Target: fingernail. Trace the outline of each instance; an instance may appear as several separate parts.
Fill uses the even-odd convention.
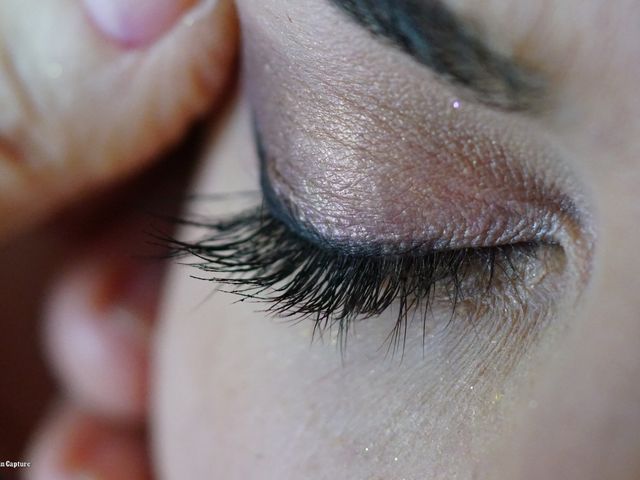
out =
[[[95,25],[107,36],[123,46],[134,48],[148,45],[154,42],[173,26],[186,10],[192,6],[197,0],[84,0],[86,8]]]

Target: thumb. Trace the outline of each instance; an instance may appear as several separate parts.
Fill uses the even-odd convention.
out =
[[[223,94],[233,70],[237,44],[237,26],[231,0],[3,0],[0,4],[0,238],[45,216],[68,202],[141,168],[160,151],[179,139],[191,122],[210,108]]]

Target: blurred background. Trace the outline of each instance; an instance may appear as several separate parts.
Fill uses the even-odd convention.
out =
[[[69,248],[72,231],[60,222],[56,228],[55,222],[23,234],[0,247],[0,379],[0,459],[21,459],[29,433],[46,412],[46,408],[53,398],[54,386],[53,381],[46,367],[41,348],[40,321],[43,299],[53,276],[71,253]]]
[[[43,314],[49,291],[61,270],[78,257],[78,253],[107,235],[125,222],[136,229],[131,232],[131,241],[124,251],[115,253],[137,262],[162,262],[164,253],[150,233],[160,231],[169,235],[173,225],[164,217],[178,214],[184,195],[184,191],[201,155],[203,140],[211,130],[204,121],[193,127],[182,143],[167,154],[143,174],[119,184],[59,213],[45,223],[0,244],[0,460],[29,461],[25,456],[25,449],[32,434],[61,394],[48,366],[43,343]],[[2,471],[0,479],[4,479],[10,472]]]

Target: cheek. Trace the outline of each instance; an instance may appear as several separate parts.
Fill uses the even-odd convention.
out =
[[[495,420],[495,412],[483,399],[490,394],[473,391],[473,384],[450,384],[451,371],[429,367],[429,358],[416,368],[422,347],[407,349],[404,363],[386,357],[379,348],[388,332],[388,321],[362,323],[347,349],[348,360],[342,361],[334,338],[327,336],[311,345],[311,324],[287,325],[254,312],[254,304],[231,304],[229,296],[215,295],[201,308],[193,307],[211,292],[211,285],[186,278],[182,271],[174,271],[170,285],[173,299],[165,310],[165,321],[159,334],[156,364],[155,419],[156,456],[165,478],[210,478],[317,478],[311,472],[321,478],[370,478],[378,474],[386,478],[418,478],[424,472],[449,472],[449,477],[469,474],[478,450],[473,443],[485,426]],[[259,472],[272,472],[266,477]]]
[[[393,319],[382,317],[358,324],[349,340],[345,361],[341,358],[337,339],[329,333],[313,342],[311,322],[294,324],[268,318],[254,310],[260,307],[248,303],[232,304],[234,298],[220,293],[211,297],[212,284],[192,279],[182,269],[172,269],[156,351],[154,405],[154,435],[156,460],[164,479],[199,478],[423,478],[426,471],[436,473],[435,478],[468,478],[488,458],[489,450],[511,422],[509,413],[516,384],[531,374],[518,368],[506,377],[493,373],[509,357],[487,358],[486,352],[467,349],[463,340],[454,345],[445,338],[428,339],[423,351],[420,324],[410,327],[404,357],[386,355],[383,347]],[[470,335],[484,346],[492,345],[491,339]],[[498,345],[507,339],[494,339]]]
[[[513,472],[528,472],[530,478],[604,478],[620,480],[637,479],[640,471],[640,388],[637,380],[640,369],[640,321],[639,279],[640,261],[635,254],[639,234],[638,223],[637,194],[629,188],[637,169],[628,167],[621,176],[618,169],[611,168],[608,175],[600,175],[595,191],[600,208],[598,240],[589,290],[584,295],[580,307],[568,317],[569,328],[560,341],[550,343],[540,357],[544,359],[536,383],[532,382],[520,392],[523,399],[522,415],[511,435],[507,436],[500,448],[502,455],[496,462],[497,470],[488,478],[514,478]],[[536,405],[536,409],[527,409],[527,402]]]

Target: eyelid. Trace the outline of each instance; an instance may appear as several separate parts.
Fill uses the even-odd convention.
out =
[[[413,61],[381,53],[362,30],[352,26],[367,41],[346,46],[335,42],[349,40],[354,32],[342,34],[342,26],[336,29],[336,38],[317,38],[317,48],[306,50],[308,32],[296,30],[284,38],[251,22],[244,57],[245,72],[256,124],[263,146],[265,190],[274,202],[274,211],[283,211],[282,220],[331,242],[363,245],[375,243],[408,250],[422,244],[428,250],[487,246],[525,241],[556,242],[564,229],[580,229],[579,208],[574,204],[570,176],[558,151],[535,131],[529,118],[484,107],[460,98],[451,87]],[[358,64],[345,64],[346,52],[362,54]]]
[[[451,165],[441,165],[446,174],[411,183],[421,174],[408,175],[401,173],[390,181],[391,174],[369,171],[354,158],[355,167],[343,167],[342,173],[358,175],[344,187],[330,161],[316,163],[316,169],[299,172],[286,160],[271,157],[258,136],[262,188],[266,201],[274,215],[299,234],[315,242],[339,247],[353,251],[379,251],[390,253],[488,247],[526,242],[561,243],[562,228],[577,228],[581,221],[578,209],[570,197],[514,167],[513,178],[497,176],[489,167],[482,167],[462,181],[459,172],[447,173]],[[396,187],[380,192],[375,189],[376,176],[387,179]],[[485,182],[482,192],[478,192],[468,182]],[[410,189],[397,196],[397,192],[402,191],[397,184]],[[410,177],[409,183],[398,178],[403,175]],[[358,184],[375,187],[362,189]]]
[[[325,25],[332,18],[339,22],[336,11],[333,16],[310,18],[283,35],[246,13],[244,69],[251,104],[263,146],[265,191],[273,190],[273,210],[282,212],[280,219],[306,237],[331,244],[386,246],[390,252],[421,247],[426,250],[489,246],[529,241],[570,246],[582,240],[588,209],[579,193],[580,187],[558,148],[530,117],[484,107],[459,97],[458,92],[426,69],[402,55],[394,55],[377,47],[366,32],[344,20],[340,25]]]

